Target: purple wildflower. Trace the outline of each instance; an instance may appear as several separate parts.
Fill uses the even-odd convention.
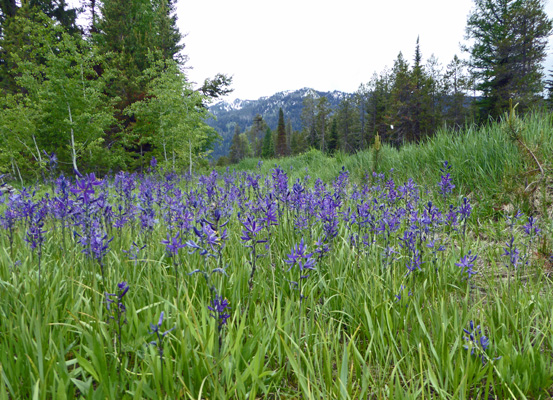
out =
[[[455,186],[452,182],[452,179],[450,174],[451,166],[447,161],[445,161],[442,168],[439,169],[442,173],[441,180],[438,184],[440,193],[444,198],[454,190]]]
[[[221,330],[223,326],[227,323],[227,321],[230,316],[226,310],[231,308],[227,299],[223,299],[221,295],[215,294],[215,296],[211,302],[211,306],[206,307],[213,312],[210,316],[217,320],[218,324],[218,329]]]
[[[171,237],[170,233],[167,233],[167,238],[166,240],[162,240],[161,243],[166,245],[166,250],[168,257],[172,257],[178,254],[178,249],[186,247],[186,245],[182,243],[181,239],[179,238],[180,234],[180,232],[176,232],[178,233],[173,237]]]
[[[478,273],[473,270],[474,262],[478,256],[476,255],[472,256],[471,251],[469,251],[467,255],[461,258],[460,262],[455,264],[457,266],[461,268],[462,268],[462,273],[467,273],[469,279],[473,275],[477,274]]]
[[[487,362],[486,361],[486,353],[490,346],[490,341],[488,337],[482,334],[481,330],[480,325],[475,326],[472,320],[469,323],[469,329],[462,329],[468,336],[464,336],[464,339],[469,342],[471,351],[471,355],[475,355],[476,351],[479,353],[483,363]],[[465,344],[464,348],[468,350],[469,346]],[[496,360],[502,357],[496,357],[495,360]]]
[[[305,270],[315,270],[315,260],[312,253],[307,254],[303,237],[298,245],[296,244],[291,254],[288,255],[288,259],[284,261],[292,266],[287,270],[290,271],[295,265],[299,266],[300,274]],[[308,278],[308,275],[303,275],[299,277],[303,279]]]
[[[519,251],[514,243],[514,236],[511,236],[510,240],[506,243],[506,247],[504,248],[504,252],[503,256],[505,256],[509,257],[507,265],[507,267],[512,267],[516,269],[519,262],[520,255]]]
[[[529,215],[528,220],[528,221],[523,227],[526,236],[532,238],[538,235],[540,231],[540,230],[537,226],[533,217]]]

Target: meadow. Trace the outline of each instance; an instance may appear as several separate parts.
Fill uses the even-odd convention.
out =
[[[226,399],[489,399],[546,399],[553,395],[552,189],[553,122],[550,116],[530,115],[477,128],[468,126],[458,133],[442,132],[424,144],[404,146],[400,151],[386,146],[353,155],[338,154],[331,159],[314,150],[297,157],[271,161],[246,160],[233,169],[186,175],[165,172],[153,163],[145,175],[121,173],[100,179],[92,174],[79,177],[59,176],[0,196],[0,399]]]

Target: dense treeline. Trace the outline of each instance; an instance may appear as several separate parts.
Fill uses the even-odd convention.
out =
[[[467,123],[481,124],[500,117],[512,103],[522,113],[544,105],[544,88],[549,92],[548,103],[552,99],[553,81],[544,82],[543,63],[548,38],[551,33],[552,23],[545,13],[543,0],[474,0],[474,8],[467,20],[466,37],[473,45],[461,48],[468,56],[467,61],[456,56],[444,67],[433,54],[424,63],[418,37],[412,62],[399,53],[391,68],[374,74],[368,83],[362,84],[352,96],[344,98],[336,108],[331,108],[325,97],[308,96],[304,99],[302,117],[303,128],[301,132],[287,131],[288,150],[283,154],[297,154],[309,147],[331,154],[337,150],[350,153],[370,147],[378,134],[379,140],[398,147],[405,143],[417,143],[435,134],[437,130],[447,125],[454,132]],[[250,131],[242,134],[237,130],[232,142],[229,159],[220,162],[236,162],[247,156],[276,156],[275,151],[258,152],[259,136],[262,116],[257,115]]]
[[[52,168],[75,172],[143,169],[154,156],[169,169],[190,168],[201,161],[218,135],[204,123],[209,101],[229,91],[230,79],[223,74],[206,80],[201,88],[194,88],[182,71],[186,58],[183,54],[182,36],[176,25],[174,0],[109,0],[86,2],[81,10],[69,9],[64,1],[32,1],[20,3],[12,0],[3,0],[0,4],[0,173],[9,173],[16,177],[37,176]],[[76,25],[79,10],[89,16],[86,29]]]

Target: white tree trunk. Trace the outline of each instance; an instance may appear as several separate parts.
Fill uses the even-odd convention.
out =
[[[69,118],[71,125],[71,130],[70,128],[71,136],[71,141],[72,161],[73,167],[75,172],[79,175],[80,175],[80,173],[77,166],[76,157],[75,139],[74,137],[73,122],[72,117],[71,108],[69,103],[67,103],[68,108]]]

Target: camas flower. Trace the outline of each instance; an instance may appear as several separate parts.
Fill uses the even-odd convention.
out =
[[[313,257],[313,253],[307,254],[303,237],[298,245],[296,244],[291,254],[288,255],[288,259],[284,261],[292,266],[287,270],[290,271],[296,264],[299,268],[301,274],[305,270],[315,270],[315,265],[316,261]],[[308,275],[301,275],[300,278],[304,279],[308,277]]]
[[[520,258],[520,253],[515,244],[514,243],[514,238],[512,235],[510,239],[506,244],[506,247],[504,248],[504,252],[503,256],[505,256],[509,257],[507,265],[507,267],[512,267],[516,269],[518,265]]]
[[[215,294],[215,296],[211,302],[211,306],[206,307],[214,313],[209,315],[218,321],[218,328],[219,330],[226,324],[228,319],[230,316],[226,310],[231,308],[227,299],[223,299],[221,295]]]
[[[467,255],[461,258],[460,262],[455,264],[457,266],[463,269],[461,273],[467,273],[469,278],[473,275],[477,274],[476,273],[472,268],[477,257],[477,255],[472,256],[470,250]]]
[[[166,245],[166,250],[169,257],[171,257],[175,256],[180,248],[184,248],[186,245],[182,243],[181,239],[179,238],[180,234],[178,231],[174,238],[170,236],[170,233],[167,233],[167,239],[162,241],[161,243]]]
[[[451,165],[446,161],[445,161],[442,168],[439,169],[442,173],[441,180],[438,184],[440,194],[445,197],[452,192],[455,187],[456,186],[452,183],[452,179],[450,175]]]

